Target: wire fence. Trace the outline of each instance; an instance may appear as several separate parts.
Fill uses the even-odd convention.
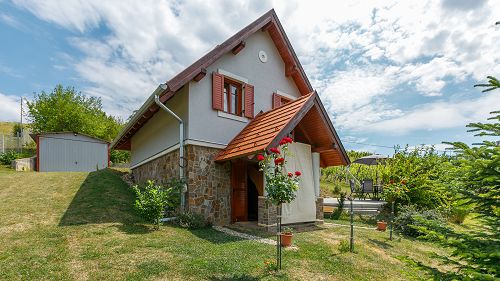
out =
[[[30,134],[25,134],[21,137],[22,136],[13,136],[9,134],[0,134],[0,153],[6,153],[4,152],[14,151],[19,153],[26,152],[30,150],[31,149],[27,147],[33,146],[34,142],[29,135]]]

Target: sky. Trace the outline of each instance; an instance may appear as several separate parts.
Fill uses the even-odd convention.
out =
[[[297,1],[273,1],[267,0],[245,1],[224,0],[206,1],[155,1],[49,0],[39,1],[17,0],[0,0],[0,121],[17,121],[20,117],[20,96],[31,99],[34,93],[49,92],[58,84],[72,86],[86,95],[101,97],[105,112],[125,119],[138,108],[159,84],[164,82],[267,11],[274,8],[313,86],[320,96],[346,148],[386,154],[390,154],[395,146],[435,145],[438,150],[445,150],[444,141],[479,142],[464,128],[469,122],[485,121],[491,111],[500,109],[500,91],[484,93],[473,84],[486,82],[486,75],[500,76],[500,25],[494,25],[500,18],[499,2],[482,0],[402,1]]]

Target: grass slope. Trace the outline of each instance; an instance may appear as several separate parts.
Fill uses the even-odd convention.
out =
[[[356,253],[341,253],[337,245],[348,238],[348,227],[332,227],[309,232],[295,234],[295,244],[299,247],[298,251],[284,250],[284,272],[278,275],[265,274],[263,261],[274,259],[275,247],[251,241],[237,239],[209,229],[191,231],[167,225],[161,227],[159,231],[152,231],[133,211],[133,195],[128,187],[120,178],[117,171],[107,170],[90,173],[50,173],[16,172],[0,168],[0,280],[177,280],[392,280],[403,280],[426,279],[440,276],[440,272],[433,269],[447,270],[432,259],[434,253],[446,255],[446,251],[428,243],[403,239],[388,242],[387,234],[365,229],[356,229]]]

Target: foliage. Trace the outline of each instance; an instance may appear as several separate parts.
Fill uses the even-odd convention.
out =
[[[16,123],[13,125],[12,132],[12,136],[20,136],[21,134],[21,125],[20,123]]]
[[[341,253],[345,253],[350,251],[350,245],[348,241],[346,240],[341,240],[338,246],[338,248]]]
[[[283,228],[282,233],[287,234],[292,234],[293,232],[293,228],[287,226]]]
[[[264,269],[267,274],[274,274],[278,269],[278,268],[277,264],[273,261],[265,261],[264,264]]]
[[[419,231],[418,227],[426,224],[430,221],[436,221],[442,224],[446,220],[435,210],[425,210],[421,211],[416,208],[418,207],[411,205],[406,206],[402,206],[398,214],[395,218],[394,222],[395,230],[405,235],[412,237],[416,237],[426,234],[420,231]]]
[[[500,275],[500,235],[499,231],[500,219],[500,147],[497,141],[483,140],[479,145],[471,147],[461,142],[453,142],[447,143],[453,146],[457,155],[452,161],[453,166],[452,173],[454,179],[451,183],[451,188],[458,194],[462,206],[469,208],[470,212],[478,214],[477,220],[481,224],[475,229],[468,231],[458,231],[452,228],[447,228],[440,225],[430,224],[422,226],[419,231],[425,233],[427,237],[438,239],[444,245],[453,249],[453,254],[459,261],[448,259],[447,262],[454,262],[460,269],[462,274],[468,278],[472,278],[484,280],[492,280]],[[492,112],[494,116],[488,119],[495,122],[487,124],[481,123],[473,123],[468,125],[477,136],[500,136],[500,111]]]
[[[117,150],[111,150],[110,153],[110,161],[115,164],[118,163],[126,163],[130,162],[130,153],[129,151]]]
[[[136,195],[135,208],[146,221],[154,223],[157,229],[159,228],[160,220],[164,216],[167,209],[174,209],[180,204],[180,189],[178,185],[174,184],[168,188],[161,185],[156,185],[154,181],[149,180],[144,187],[134,186],[133,188]]]
[[[488,80],[488,83],[486,84],[477,84],[473,86],[476,87],[487,87],[487,89],[485,89],[481,92],[486,92],[494,90],[500,88],[500,81],[496,78],[492,76],[487,76]]]
[[[340,196],[338,200],[338,207],[332,213],[330,218],[335,220],[340,218],[343,212],[344,206],[345,205],[346,193],[342,192],[341,194],[340,192]]]
[[[77,132],[90,135],[99,138],[110,141],[117,135],[122,126],[121,120],[106,114],[102,109],[101,99],[96,97],[87,97],[74,89],[70,87],[65,88],[61,85],[57,85],[55,89],[49,93],[43,91],[39,94],[35,94],[33,100],[27,102],[28,110],[28,119],[31,123],[30,126],[34,133],[47,132],[68,131]]]
[[[24,158],[32,156],[32,154],[28,152],[18,153],[12,150],[9,150],[4,153],[0,153],[0,163],[4,165],[11,165],[12,161],[16,159]]]
[[[405,205],[414,205],[420,209],[433,209],[448,205],[453,196],[449,191],[446,181],[442,180],[448,178],[449,170],[449,157],[443,154],[441,155],[436,152],[433,147],[429,147],[421,146],[411,149],[407,146],[403,150],[398,149],[392,158],[386,161],[386,167],[383,171],[383,176],[384,190],[382,196],[388,200],[396,202],[396,206]]]
[[[295,199],[296,195],[295,191],[299,188],[299,177],[301,174],[298,170],[294,173],[288,172],[287,174],[285,171],[286,158],[288,150],[288,144],[294,141],[290,138],[286,137],[280,142],[280,146],[276,148],[271,148],[270,151],[258,155],[259,164],[260,168],[264,173],[266,181],[266,185],[265,185],[267,196],[267,200],[278,206],[283,203],[289,203]]]
[[[205,219],[202,214],[188,211],[188,212],[179,213],[177,216],[176,223],[180,226],[184,228],[193,229],[198,229],[203,228],[207,226]]]

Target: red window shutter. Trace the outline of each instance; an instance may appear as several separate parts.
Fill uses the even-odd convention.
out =
[[[281,96],[276,93],[273,93],[272,100],[272,107],[273,109],[278,107],[281,106]]]
[[[216,72],[213,72],[213,76],[212,95],[212,105],[213,109],[220,110],[224,110],[224,104],[223,106],[224,97],[223,99],[224,89],[224,77],[223,75]]]
[[[245,84],[245,97],[244,95],[245,101],[245,106],[244,113],[245,117],[249,118],[253,118],[254,116],[254,87],[253,85]]]

